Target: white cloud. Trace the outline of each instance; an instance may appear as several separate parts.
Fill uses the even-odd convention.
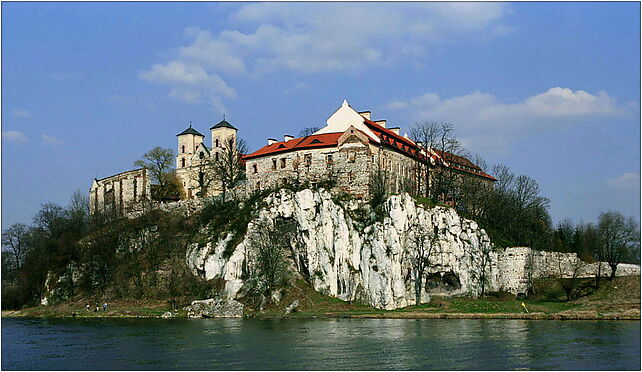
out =
[[[231,17],[244,31],[230,28],[217,33],[192,27],[185,29],[185,35],[190,40],[187,45],[177,49],[176,54],[167,62],[154,65],[139,75],[143,79],[164,83],[170,87],[171,95],[184,101],[200,102],[204,95],[215,101],[235,96],[222,78],[225,74],[259,76],[266,73],[287,71],[304,74],[326,72],[340,73],[358,71],[374,66],[388,65],[400,62],[423,62],[428,49],[435,43],[451,42],[463,37],[486,38],[509,32],[510,28],[501,24],[508,5],[499,3],[408,3],[402,4],[380,3],[253,3],[243,5]],[[212,89],[202,81],[212,82],[216,87]]]
[[[13,111],[12,109],[12,114],[17,117],[24,118],[29,118],[33,116],[32,113],[27,110],[21,109],[14,109]]]
[[[592,94],[582,90],[574,90],[568,88],[554,87],[543,93],[537,94],[515,103],[504,103],[494,95],[489,93],[475,92],[465,95],[444,99],[432,92],[403,101],[399,100],[393,101],[384,106],[385,109],[400,111],[403,115],[412,120],[444,121],[454,123],[459,133],[466,133],[462,140],[472,151],[500,153],[508,148],[510,140],[529,132],[559,126],[567,125],[588,117],[619,115],[629,111],[628,107],[618,104],[616,100],[603,91]]]
[[[18,131],[9,130],[7,131],[2,131],[2,139],[9,142],[18,143],[27,143],[28,139],[22,132]]]
[[[140,73],[139,77],[147,81],[167,84],[171,87],[170,96],[174,97],[183,102],[198,103],[207,100],[221,111],[225,111],[220,98],[234,98],[236,94],[235,90],[229,87],[220,76],[205,71],[202,67],[195,65],[191,65],[178,61],[174,61],[164,65],[160,64],[153,65],[151,69]]]
[[[63,141],[56,137],[43,134],[42,137],[43,144],[56,146],[64,144],[63,143]]]
[[[607,183],[608,186],[621,190],[639,190],[640,186],[640,175],[637,173],[623,173],[620,177],[613,179],[608,180]]]

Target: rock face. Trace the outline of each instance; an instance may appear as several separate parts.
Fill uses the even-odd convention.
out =
[[[297,271],[307,278],[316,291],[344,300],[365,302],[377,308],[393,309],[414,304],[415,292],[412,261],[417,252],[411,241],[420,231],[428,231],[437,235],[430,259],[431,265],[426,269],[427,279],[421,294],[422,302],[428,302],[431,294],[480,294],[483,282],[487,289],[498,287],[496,268],[490,262],[491,243],[485,232],[473,221],[460,218],[454,210],[438,207],[427,210],[418,206],[408,194],[391,196],[383,206],[384,216],[373,221],[375,214],[357,202],[348,202],[345,208],[333,201],[331,194],[324,190],[314,191],[308,189],[297,192],[281,190],[265,199],[266,205],[249,225],[245,236],[227,259],[224,255],[230,235],[222,240],[209,242],[204,248],[192,243],[188,249],[187,262],[195,273],[200,273],[208,279],[221,278],[226,281],[223,295],[233,300],[243,284],[242,268],[247,252],[251,250],[249,242],[252,234],[256,234],[256,226],[261,222],[273,225],[278,218],[295,221],[298,239],[291,252],[293,264]],[[248,254],[249,264],[252,257]]]
[[[212,298],[210,299],[193,301],[190,306],[186,307],[188,317],[191,318],[238,318],[243,316],[243,305],[235,300],[222,299],[218,298]]]
[[[316,191],[307,189],[297,192],[281,190],[266,198],[258,214],[249,224],[244,237],[236,246],[228,248],[232,233],[220,240],[207,242],[205,246],[195,242],[188,247],[187,263],[194,273],[209,279],[222,279],[226,282],[221,296],[234,301],[243,285],[243,265],[255,266],[250,243],[259,226],[275,226],[276,220],[288,220],[296,226],[296,237],[290,253],[291,266],[320,293],[348,301],[358,301],[382,309],[394,309],[415,304],[415,263],[418,256],[417,237],[430,237],[432,249],[422,280],[421,303],[428,302],[431,295],[478,295],[485,291],[507,290],[515,294],[523,291],[530,278],[551,275],[552,253],[532,251],[528,248],[511,248],[504,250],[494,250],[487,234],[474,221],[461,218],[453,209],[440,207],[426,209],[416,204],[413,198],[407,194],[395,195],[388,198],[382,207],[383,215],[377,215],[365,204],[354,201],[340,203],[333,201],[331,194],[323,189]],[[576,259],[566,254],[565,262],[569,265]],[[617,273],[636,271],[625,269]]]

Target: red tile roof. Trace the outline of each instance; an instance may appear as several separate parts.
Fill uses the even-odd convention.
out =
[[[324,134],[320,134],[278,142],[265,146],[254,152],[244,156],[244,160],[256,158],[263,156],[303,149],[321,148],[337,146],[339,137],[344,133],[328,133]],[[424,159],[420,152],[420,148],[412,141],[370,120],[364,118],[364,123],[380,140],[381,144],[401,152],[413,158],[420,159]],[[440,156],[452,163],[455,169],[493,180],[497,180],[484,172],[469,160],[465,158],[447,152],[444,154],[438,151],[434,151]],[[437,159],[436,155],[431,155],[432,159]],[[371,142],[376,143],[371,138]]]
[[[336,146],[338,142],[338,138],[344,133],[328,133],[326,134],[319,134],[290,140],[286,142],[284,141],[274,143],[270,145],[267,145],[252,153],[244,156],[245,160],[273,154],[289,152],[294,150],[307,149],[330,147]]]

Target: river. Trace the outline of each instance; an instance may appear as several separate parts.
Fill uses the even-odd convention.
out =
[[[559,370],[588,369],[640,370],[640,321],[560,321],[482,320],[320,319],[258,320],[224,319],[172,320],[130,319],[2,319],[2,370],[124,370],[253,370],[260,369],[275,370],[361,370],[418,369],[422,370],[517,369]]]

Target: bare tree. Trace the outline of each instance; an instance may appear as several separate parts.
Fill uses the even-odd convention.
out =
[[[573,292],[577,284],[577,279],[581,272],[585,266],[585,262],[577,257],[574,259],[569,259],[569,264],[567,268],[565,267],[564,260],[564,256],[568,255],[567,253],[557,252],[558,274],[558,281],[565,292],[566,297],[569,302],[572,298]]]
[[[237,183],[245,178],[245,167],[241,156],[247,152],[247,147],[244,140],[233,137],[229,137],[223,141],[223,147],[220,153],[218,161],[215,160],[213,170],[215,177],[221,184],[223,201],[225,202],[226,192],[235,186]]]
[[[311,126],[313,127],[307,127],[302,129],[299,133],[299,137],[306,137],[311,135],[320,130],[320,128],[316,126]]]
[[[459,141],[455,136],[454,125],[450,123],[444,123],[428,122],[427,121],[415,123],[411,129],[411,138],[426,152],[426,157],[422,158],[422,162],[426,169],[425,174],[420,178],[424,178],[423,182],[426,187],[426,196],[446,201],[453,198],[455,190],[457,177],[456,171],[451,165],[456,159],[452,155],[456,156],[463,153],[463,149]],[[430,158],[431,154],[437,155],[440,159],[434,166],[432,172],[429,171],[432,164]],[[418,176],[422,173],[418,171]]]
[[[16,271],[19,271],[21,267],[28,249],[28,235],[29,229],[25,224],[19,223],[15,223],[2,233],[2,245],[10,251],[15,264]]]
[[[148,170],[152,180],[158,184],[159,194],[161,198],[169,195],[172,184],[170,177],[172,171],[175,155],[173,149],[164,149],[160,147],[155,147],[143,155],[143,158],[134,162],[135,166],[144,168]]]
[[[440,124],[435,122],[422,121],[414,124],[410,129],[410,137],[424,152],[426,156],[421,158],[421,162],[425,169],[425,174],[418,170],[417,175],[418,190],[421,190],[421,183],[425,184],[425,195],[426,197],[430,196],[430,192],[429,188],[430,182],[430,174],[429,169],[431,165],[430,160],[430,154],[432,150],[436,145],[440,130]]]
[[[382,156],[383,152],[381,150],[377,157],[377,161],[370,175],[369,186],[369,193],[371,204],[374,206],[381,204],[385,199],[387,192],[387,177],[384,168]]]
[[[274,226],[266,222],[258,224],[256,232],[250,239],[250,249],[255,260],[250,276],[255,278],[256,284],[256,289],[262,294],[268,296],[275,289],[281,286],[286,282],[288,269],[286,260],[292,241],[294,230],[291,222],[286,221],[276,221]]]
[[[601,214],[598,218],[598,224],[597,228],[599,242],[597,256],[600,261],[606,261],[611,269],[610,279],[612,280],[615,276],[618,264],[627,257],[630,251],[640,244],[640,233],[638,224],[633,217],[625,218],[621,213],[609,211]]]
[[[198,185],[199,191],[198,196],[205,197],[212,182],[216,181],[216,176],[215,172],[216,166],[216,158],[208,156],[206,156],[192,163],[190,175],[190,180],[194,182]]]
[[[431,266],[431,257],[434,251],[438,235],[436,225],[434,231],[424,228],[419,222],[417,218],[416,220],[409,224],[407,231],[402,235],[402,244],[410,254],[410,259],[415,290],[415,301],[416,305],[421,305],[421,296],[423,288],[423,283],[426,269]]]

